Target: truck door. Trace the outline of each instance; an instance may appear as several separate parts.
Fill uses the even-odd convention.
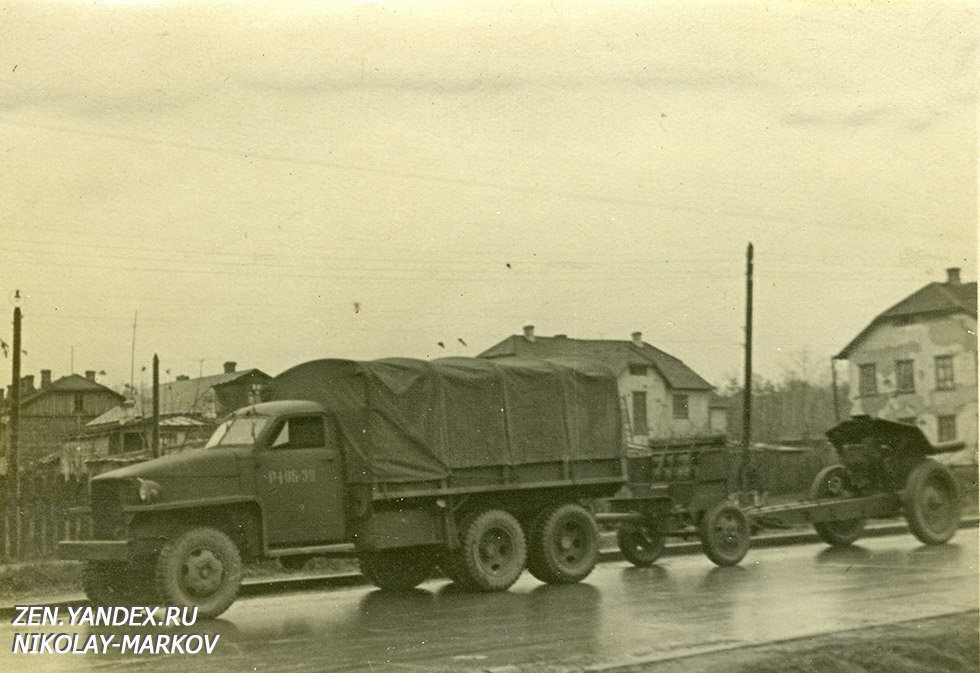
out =
[[[317,414],[291,416],[280,421],[271,444],[256,453],[257,468],[256,481],[269,547],[285,547],[344,541],[345,534],[344,494],[341,457],[329,419]]]

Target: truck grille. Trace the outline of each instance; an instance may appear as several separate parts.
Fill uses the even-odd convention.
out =
[[[123,480],[94,481],[91,485],[91,503],[94,535],[98,539],[126,539],[126,519],[123,508],[131,499],[130,495],[135,495],[135,485]]]

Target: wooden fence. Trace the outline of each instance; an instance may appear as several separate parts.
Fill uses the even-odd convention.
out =
[[[30,561],[56,557],[57,543],[65,539],[80,539],[91,535],[91,518],[77,511],[78,507],[87,505],[87,484],[81,479],[66,479],[57,469],[44,466],[21,474],[21,503],[15,503],[14,485],[9,476],[0,481],[0,561]]]

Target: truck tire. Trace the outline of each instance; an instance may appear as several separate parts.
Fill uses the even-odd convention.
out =
[[[150,564],[137,562],[90,561],[85,563],[82,570],[82,582],[85,595],[92,604],[98,606],[149,605],[156,604],[157,598],[153,583],[153,570]]]
[[[628,523],[619,526],[617,530],[617,544],[625,559],[637,567],[648,567],[663,555],[666,545],[666,536],[640,524]]]
[[[821,470],[814,479],[809,490],[809,498],[812,500],[834,498],[845,498],[854,496],[855,492],[851,485],[850,474],[843,465],[832,465]],[[833,546],[849,546],[860,537],[866,524],[866,519],[857,518],[847,520],[814,522],[813,526],[819,538],[826,543]]]
[[[197,607],[199,617],[213,618],[223,613],[235,600],[241,583],[243,568],[238,548],[226,534],[213,528],[197,527],[180,532],[163,545],[156,563],[156,584],[159,595],[164,604],[181,607]]]
[[[734,566],[742,560],[747,552],[751,542],[749,525],[744,513],[735,505],[728,503],[721,503],[703,516],[699,528],[700,537],[703,551],[710,560],[720,566]]]
[[[429,549],[418,547],[409,547],[359,553],[358,559],[362,575],[380,589],[391,591],[408,591],[430,578],[435,570],[435,562]]]
[[[901,494],[905,515],[910,531],[920,542],[930,545],[945,544],[955,533],[959,524],[960,508],[956,482],[950,470],[932,459],[926,459],[917,464],[910,472],[907,478],[904,490]]]
[[[486,592],[506,590],[515,583],[523,571],[527,557],[526,538],[520,524],[514,516],[503,510],[484,510],[464,518],[459,528],[460,546],[456,549],[448,551],[442,563],[442,568],[453,581],[467,589]]]
[[[576,583],[589,575],[597,563],[599,554],[599,533],[595,520],[585,508],[575,503],[569,503],[543,511],[533,521],[530,528],[528,543],[528,570],[536,578],[545,583],[553,584]]]

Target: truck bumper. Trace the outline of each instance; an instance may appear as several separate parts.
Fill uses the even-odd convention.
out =
[[[62,559],[80,560],[125,561],[131,559],[131,549],[130,542],[126,540],[89,540],[85,541],[63,541],[58,544],[58,557]]]

